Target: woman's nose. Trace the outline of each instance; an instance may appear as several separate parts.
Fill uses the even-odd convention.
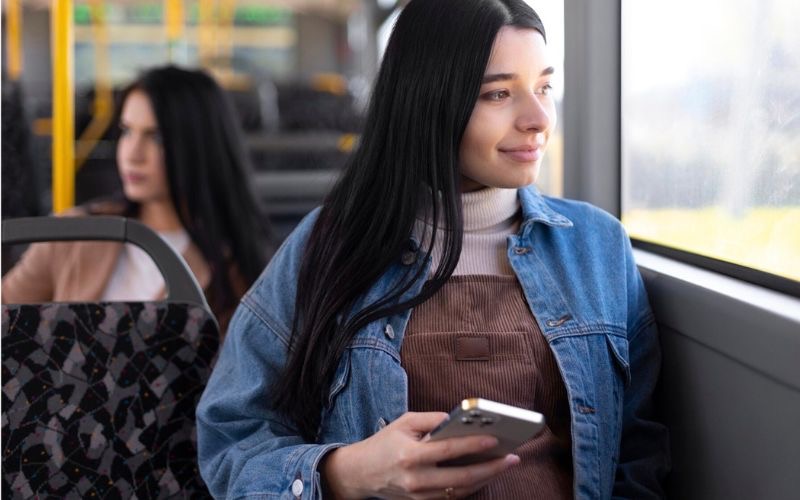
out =
[[[132,136],[128,136],[120,139],[120,147],[122,148],[123,156],[126,160],[133,162],[139,162],[144,160],[145,156],[144,151],[145,151],[143,139],[140,137]]]
[[[536,94],[532,94],[520,103],[519,113],[516,121],[516,125],[519,130],[525,132],[531,131],[542,132],[548,129],[552,121],[549,108],[543,103],[540,96]]]

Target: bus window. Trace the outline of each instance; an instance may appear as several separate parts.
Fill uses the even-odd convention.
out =
[[[800,15],[800,4],[792,0],[747,1],[743,0],[662,1],[648,2],[625,1],[622,5],[622,219],[633,237],[800,281],[800,122],[797,118],[800,89],[800,33],[794,27]]]

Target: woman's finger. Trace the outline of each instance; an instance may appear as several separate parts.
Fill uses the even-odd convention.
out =
[[[430,500],[453,499],[465,498],[479,491],[488,484],[490,483],[493,478],[487,480],[470,487],[466,487],[462,485],[431,489],[411,495],[415,500]],[[409,498],[405,496],[395,498]]]
[[[432,492],[443,491],[450,487],[466,491],[474,491],[507,469],[519,463],[520,459],[517,455],[510,454],[504,457],[476,464],[465,466],[428,467],[418,471],[418,483],[425,486],[419,489],[427,493]]]
[[[487,434],[485,435],[480,435],[450,438],[439,441],[428,441],[421,443],[417,450],[419,463],[424,463],[433,464],[461,457],[486,451],[497,446],[498,440],[493,436]]]
[[[418,435],[425,435],[431,431],[448,418],[448,414],[443,412],[408,412],[389,425],[396,426],[408,432]]]

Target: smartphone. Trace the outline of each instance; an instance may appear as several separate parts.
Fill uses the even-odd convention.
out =
[[[545,424],[543,415],[536,412],[480,398],[470,398],[464,400],[450,413],[448,418],[430,433],[430,440],[434,441],[448,438],[482,434],[491,435],[498,439],[498,445],[479,454],[465,456],[439,464],[442,465],[466,465],[503,457],[512,452],[523,443],[533,437],[542,430]]]

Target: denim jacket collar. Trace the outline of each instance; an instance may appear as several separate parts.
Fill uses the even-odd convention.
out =
[[[523,212],[523,227],[534,222],[540,222],[553,227],[572,227],[573,223],[568,218],[549,207],[545,200],[534,185],[530,185],[518,190]]]
[[[540,222],[553,227],[564,228],[568,228],[573,226],[572,221],[565,216],[552,209],[546,202],[544,198],[539,192],[535,185],[530,185],[519,189],[518,194],[523,214],[523,219],[520,231],[524,232],[526,228],[536,222]],[[409,250],[415,252],[420,249],[421,241],[421,237],[416,232],[412,235],[409,242]]]

